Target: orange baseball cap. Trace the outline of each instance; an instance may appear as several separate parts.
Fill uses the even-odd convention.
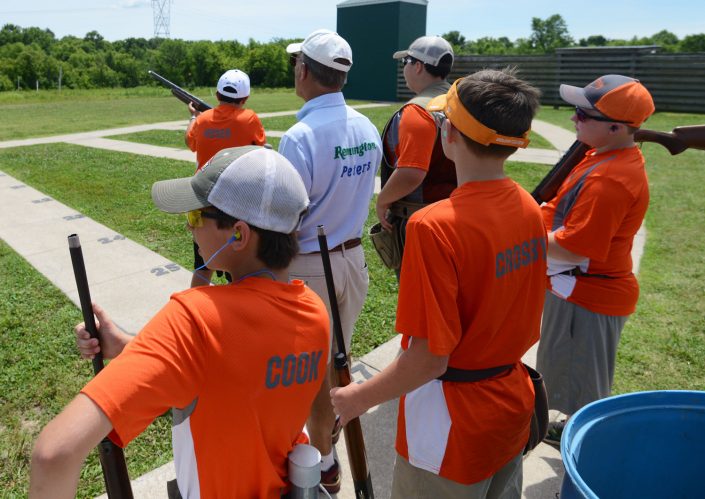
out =
[[[643,123],[655,110],[654,102],[650,93],[639,80],[620,75],[611,74],[602,76],[583,88],[561,84],[559,90],[561,98],[568,103],[581,108],[596,110],[603,116],[616,122],[624,123],[639,128]]]

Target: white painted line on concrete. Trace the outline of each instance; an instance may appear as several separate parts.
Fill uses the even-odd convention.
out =
[[[196,154],[188,149],[183,149],[139,143],[111,139],[98,137],[92,138],[83,138],[71,140],[69,143],[89,147],[107,150],[165,158],[192,162],[195,166],[196,160]]]

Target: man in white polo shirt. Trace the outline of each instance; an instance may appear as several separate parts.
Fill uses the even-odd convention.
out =
[[[317,237],[317,226],[322,224],[326,229],[343,332],[348,352],[355,322],[362,309],[368,288],[368,272],[360,239],[373,193],[376,173],[382,156],[379,132],[368,118],[346,105],[341,91],[352,63],[352,51],[348,43],[337,34],[327,30],[316,30],[302,42],[287,46],[294,69],[296,94],[306,102],[297,115],[298,123],[291,127],[281,139],[279,150],[294,166],[301,175],[310,199],[309,212],[304,218],[299,233],[300,253],[289,267],[289,278],[303,279],[321,297],[330,309]],[[312,444],[318,448],[323,457],[321,482],[330,493],[340,490],[339,464],[334,460],[332,447],[335,418],[329,395],[330,383],[325,381],[312,407],[312,412],[307,424]],[[333,353],[338,350],[333,341]]]

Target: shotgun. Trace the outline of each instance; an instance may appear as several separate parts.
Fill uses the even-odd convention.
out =
[[[133,495],[124,455],[122,448],[115,445],[107,436],[98,444],[99,456],[108,498],[113,499],[132,499]],[[77,234],[73,234],[67,237],[82,313],[86,328],[92,338],[98,338],[97,330],[93,313],[85,266],[79,238]],[[96,376],[104,367],[102,352],[98,352],[92,360],[94,373]]]
[[[335,356],[334,363],[338,387],[348,386],[352,381],[347,357],[331,267],[327,239],[323,225],[317,226],[318,239],[322,260],[333,322],[333,326],[338,352]],[[371,477],[368,467],[365,445],[359,418],[355,418],[347,423],[343,429],[355,491],[355,498],[361,498],[374,499]]]
[[[677,155],[689,148],[705,150],[705,125],[695,125],[693,126],[682,126],[674,128],[672,132],[661,132],[650,130],[636,130],[634,137],[635,142],[652,142],[660,144],[668,150],[671,155]],[[575,141],[558,162],[541,181],[531,193],[532,197],[540,204],[551,200],[556,194],[560,186],[574,168],[584,157],[590,147],[579,141]]]
[[[171,93],[178,99],[186,104],[193,103],[194,108],[200,112],[203,112],[212,108],[210,105],[191,94],[172,82],[153,71],[149,70],[148,74],[158,81],[171,89]]]

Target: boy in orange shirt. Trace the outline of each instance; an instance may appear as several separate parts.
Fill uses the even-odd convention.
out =
[[[443,153],[440,135],[435,119],[425,108],[432,98],[446,94],[450,87],[446,79],[453,66],[454,54],[451,45],[440,36],[424,36],[415,40],[408,49],[395,52],[393,58],[402,61],[405,84],[416,95],[394,114],[386,125],[382,134],[384,153],[381,169],[382,188],[376,203],[377,216],[384,229],[394,232],[399,241],[403,253],[407,221],[415,209],[424,205],[446,198],[457,185],[454,165]]]
[[[549,399],[549,407],[569,416],[588,403],[610,395],[620,334],[629,315],[634,312],[639,294],[638,283],[632,271],[631,249],[634,237],[642,223],[649,203],[649,192],[643,156],[634,141],[634,133],[655,110],[649,91],[637,80],[622,75],[604,75],[583,88],[561,85],[560,94],[564,101],[576,106],[573,118],[578,140],[592,147],[563,183],[554,198],[542,207],[549,247],[548,286],[536,367],[543,375]],[[556,444],[560,442],[564,420],[550,428],[546,441]]]
[[[256,113],[244,106],[250,94],[250,77],[242,70],[234,69],[224,73],[218,80],[216,95],[219,106],[201,113],[190,102],[188,106],[191,116],[184,138],[187,146],[197,154],[197,171],[213,156],[222,149],[240,146],[265,144],[265,131]],[[194,271],[191,287],[209,284],[214,270],[203,268],[204,262],[198,251],[198,247],[194,242]],[[230,276],[225,274],[229,281]]]
[[[305,187],[294,167],[282,156],[259,146],[223,149],[193,177],[156,182],[151,193],[158,208],[171,213],[186,212],[189,226],[205,258],[215,268],[230,272],[235,280],[230,285],[193,288],[173,295],[168,303],[134,338],[119,331],[99,306],[94,308],[99,324],[101,343],[90,339],[82,324],[76,327],[79,347],[86,358],[99,351],[112,360],[40,434],[32,455],[30,497],[74,497],[82,461],[106,434],[118,445],[125,446],[168,408],[174,408],[173,446],[178,488],[182,497],[279,497],[285,484],[287,457],[299,436],[326,373],[329,344],[327,311],[320,298],[300,281],[288,283],[287,266],[299,249],[294,233],[308,204]]]
[[[529,436],[529,426],[534,404],[533,386],[520,358],[538,340],[546,266],[546,237],[539,208],[528,193],[504,174],[504,161],[519,147],[525,147],[531,122],[539,103],[539,91],[508,72],[484,70],[457,81],[446,94],[431,101],[428,109],[444,111],[447,118],[441,127],[444,152],[455,164],[459,186],[448,197],[416,212],[409,220],[399,293],[396,328],[403,336],[403,352],[381,373],[366,382],[331,390],[333,405],[344,423],[386,400],[400,397],[392,498],[421,497],[520,498],[522,486],[521,456]]]

